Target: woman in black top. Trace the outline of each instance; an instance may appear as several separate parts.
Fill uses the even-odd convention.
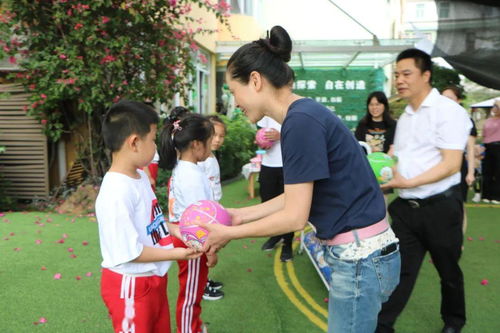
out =
[[[365,116],[359,122],[355,132],[355,136],[357,140],[366,142],[371,148],[373,152],[381,152],[388,153],[393,143],[396,126],[396,121],[390,116],[388,100],[385,94],[380,91],[375,91],[370,94],[367,99],[367,111]]]

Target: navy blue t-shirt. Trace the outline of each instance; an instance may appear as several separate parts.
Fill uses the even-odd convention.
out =
[[[317,228],[317,237],[321,239],[329,239],[340,233],[374,224],[385,217],[386,211],[383,195],[361,147],[353,135],[337,116],[324,106],[311,99],[304,98],[291,103],[281,129],[281,143],[283,162],[284,180],[285,184],[294,184],[314,181],[314,188],[309,220]]]

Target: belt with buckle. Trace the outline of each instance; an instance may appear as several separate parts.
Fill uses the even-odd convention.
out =
[[[452,197],[459,189],[461,185],[454,185],[448,189],[443,192],[439,193],[423,199],[409,199],[399,198],[408,204],[411,208],[420,208],[427,205],[440,201],[444,199]]]

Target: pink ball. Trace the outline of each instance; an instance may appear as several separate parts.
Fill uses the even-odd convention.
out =
[[[188,206],[181,216],[180,222],[179,224],[181,235],[185,244],[191,247],[200,249],[206,240],[208,233],[206,230],[193,224],[198,222],[207,223],[217,223],[229,226],[231,225],[231,217],[227,211],[218,202],[207,200],[201,200],[189,206]]]
[[[265,133],[271,129],[269,128],[262,128],[257,131],[255,140],[258,146],[263,149],[268,149],[273,145],[274,141],[272,141],[265,137]]]

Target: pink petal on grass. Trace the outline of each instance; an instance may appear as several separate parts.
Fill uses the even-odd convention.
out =
[[[81,280],[81,276],[76,276],[76,278],[75,276],[76,280]]]
[[[326,297],[322,300],[326,303],[330,302],[329,301],[329,298],[327,297]]]
[[[12,249],[17,252],[21,251],[21,248],[15,247],[17,248]]]
[[[62,276],[61,273],[57,273],[52,277],[57,280],[61,279]]]
[[[471,237],[467,237],[468,242],[469,241],[472,241],[474,239]]]
[[[245,249],[247,249],[249,247],[246,245],[241,246]]]
[[[84,246],[86,246],[90,243],[87,241],[83,241],[82,244]]]
[[[61,239],[55,242],[58,243],[62,244],[66,241],[63,239]]]
[[[481,241],[484,241],[486,239],[483,237],[479,237],[480,242]]]
[[[42,266],[41,269],[42,270],[44,271],[48,269],[44,266]]]
[[[36,241],[35,239],[35,244],[41,244],[42,242],[42,240],[37,239]]]
[[[74,252],[74,249],[70,247],[70,248],[67,249],[68,252]]]
[[[488,285],[489,281],[487,279],[483,279],[481,282],[481,285]]]
[[[68,236],[65,232],[62,236],[64,238],[68,238]]]
[[[13,236],[16,234],[13,232],[12,232],[8,235]]]
[[[0,217],[2,217],[6,215],[2,212],[0,212]]]
[[[88,272],[85,274],[87,277],[91,277],[92,276],[92,272]]]
[[[47,322],[47,319],[45,317],[41,317],[38,322],[39,323],[41,323],[42,324]]]
[[[72,254],[71,253],[70,258],[76,258],[78,257],[74,254]]]
[[[4,240],[9,240],[9,238],[7,237],[5,237]]]
[[[252,268],[248,268],[247,271],[248,272],[252,272],[253,271]]]
[[[249,241],[252,243],[252,244],[256,242],[257,241],[253,239]]]

